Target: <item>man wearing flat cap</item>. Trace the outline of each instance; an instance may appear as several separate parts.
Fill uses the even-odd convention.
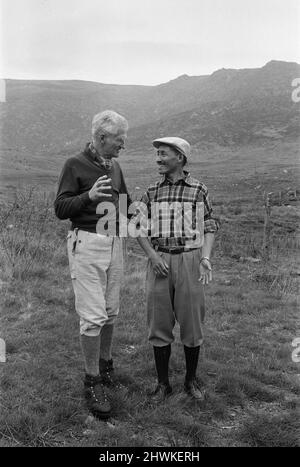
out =
[[[149,340],[153,347],[158,383],[153,395],[155,400],[161,401],[172,392],[168,372],[171,345],[174,340],[173,331],[176,320],[179,324],[181,341],[184,347],[186,366],[184,389],[190,396],[198,400],[203,398],[203,389],[196,375],[200,348],[203,342],[203,324],[205,312],[204,286],[212,280],[212,268],[210,258],[215,234],[219,227],[218,221],[212,217],[212,208],[207,188],[203,183],[192,177],[184,168],[190,155],[190,145],[186,140],[176,137],[166,137],[152,141],[157,151],[156,161],[161,180],[150,185],[141,200],[147,208],[147,229],[139,232],[138,241],[148,257],[146,288],[147,318],[149,329]]]

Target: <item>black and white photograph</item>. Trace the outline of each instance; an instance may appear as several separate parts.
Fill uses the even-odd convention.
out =
[[[139,462],[198,463],[203,460],[203,447],[300,447],[299,397],[300,393],[299,249],[300,231],[300,0],[0,0],[0,448],[88,448],[96,463],[134,464]]]

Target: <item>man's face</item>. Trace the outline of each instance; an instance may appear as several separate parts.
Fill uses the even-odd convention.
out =
[[[123,131],[122,131],[115,134],[108,134],[104,135],[103,140],[102,148],[102,152],[105,158],[106,157],[113,158],[113,157],[117,158],[118,157],[121,150],[125,148],[125,142],[127,137],[127,133]]]
[[[166,175],[175,172],[180,168],[182,163],[180,162],[178,153],[172,147],[165,145],[160,145],[157,150],[156,159],[157,165],[158,163],[158,168],[159,174]]]

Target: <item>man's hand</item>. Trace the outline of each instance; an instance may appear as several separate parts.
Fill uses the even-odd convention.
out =
[[[168,274],[168,269],[169,269],[168,265],[160,255],[155,251],[154,250],[150,257],[151,263],[152,261],[152,266],[154,271],[157,276],[166,277]]]
[[[198,280],[204,285],[208,284],[212,279],[212,269],[210,261],[206,259],[203,259],[200,263],[200,276]]]
[[[92,201],[97,201],[104,197],[110,197],[113,195],[104,192],[111,189],[110,181],[111,183],[111,178],[107,178],[107,174],[98,178],[93,186],[89,192],[89,196]]]

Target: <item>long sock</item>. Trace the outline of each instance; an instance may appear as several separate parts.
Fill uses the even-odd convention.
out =
[[[95,376],[99,375],[99,366],[100,344],[100,336],[92,336],[80,335],[81,346],[85,363],[85,369],[86,373],[90,375]]]
[[[171,354],[171,346],[169,343],[169,345],[161,347],[154,346],[153,348],[157,374],[158,378],[158,382],[161,383],[169,384],[168,370],[170,354]]]
[[[196,374],[199,357],[200,346],[194,347],[190,347],[184,346],[185,357],[186,361],[186,381],[190,381],[195,378]]]
[[[112,324],[107,324],[102,327],[100,337],[100,358],[107,361],[112,359],[112,345],[113,335],[114,325]]]

